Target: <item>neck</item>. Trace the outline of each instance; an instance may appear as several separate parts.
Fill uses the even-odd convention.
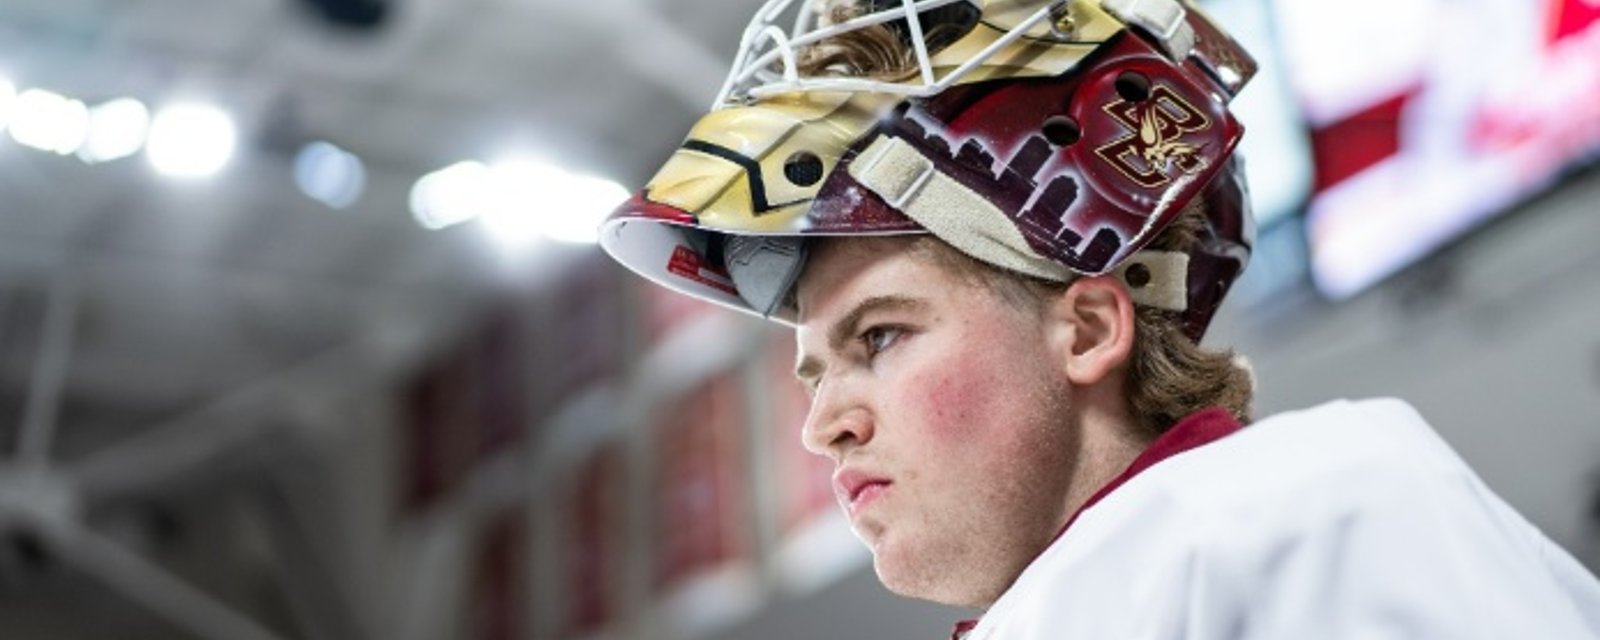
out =
[[[1070,419],[1069,428],[1076,432],[1077,439],[1071,454],[1072,459],[1066,485],[1060,488],[1062,497],[1054,526],[1047,531],[1039,531],[1037,552],[1042,554],[1058,536],[1070,519],[1076,515],[1092,497],[1128,468],[1153,440],[1135,435],[1141,433],[1119,412],[1098,411],[1091,409],[1079,409]],[[1006,581],[1007,585],[976,601],[944,602],[987,610],[1026,566],[1024,562]]]
[[[1117,397],[1114,402],[1086,402],[1079,416],[1079,433],[1081,437],[1074,473],[1065,495],[1058,528],[1066,525],[1069,519],[1081,510],[1089,499],[1130,466],[1139,455],[1154,441],[1136,427],[1123,408],[1121,398]]]

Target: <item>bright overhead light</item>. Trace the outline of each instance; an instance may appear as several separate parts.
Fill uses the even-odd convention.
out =
[[[607,214],[629,196],[628,191],[615,182],[592,176],[574,173],[540,160],[519,158],[487,165],[477,162],[463,162],[425,176],[413,188],[411,201],[413,213],[426,228],[435,229],[475,219],[479,220],[497,243],[508,248],[521,248],[543,239],[572,243],[597,243],[597,227]]]
[[[569,243],[597,243],[597,227],[607,214],[629,196],[627,190],[612,181],[572,172],[539,160],[517,159],[497,163],[493,168],[495,200],[483,219],[485,226],[501,244],[511,247],[524,247],[539,239],[548,239]]]
[[[237,144],[237,131],[232,119],[223,111],[213,106],[197,104],[181,104],[165,108],[156,115],[150,127],[146,150],[147,156],[154,167],[163,174],[176,177],[202,177],[215,174],[230,160]]]
[[[90,164],[110,161],[133,155],[143,147],[150,128],[150,113],[144,104],[133,98],[121,98],[98,105],[89,111],[89,134],[87,140],[78,151],[79,158]]]
[[[75,152],[86,140],[89,130],[89,115],[87,107],[80,101],[41,89],[30,89],[16,96],[11,108],[9,129],[12,138],[22,145],[63,155]]]
[[[366,182],[366,172],[363,164],[358,157],[328,142],[318,141],[307,145],[300,150],[295,159],[294,173],[297,186],[308,196],[336,209],[346,208],[359,199],[364,190]]]
[[[559,168],[539,160],[524,158],[500,160],[490,167],[491,201],[480,221],[498,245],[508,249],[523,249],[533,244],[544,236],[544,230],[537,217],[529,214],[550,190],[559,188],[570,175]]]
[[[551,239],[567,243],[594,244],[598,242],[598,228],[607,216],[630,196],[629,190],[614,181],[589,175],[571,174],[560,188],[551,190],[551,197],[538,208],[530,209],[530,213],[542,219],[543,235]]]
[[[463,161],[423,176],[414,185],[410,194],[410,206],[414,216],[424,227],[433,230],[440,229],[480,217],[488,206],[492,181],[488,167],[477,161]]]

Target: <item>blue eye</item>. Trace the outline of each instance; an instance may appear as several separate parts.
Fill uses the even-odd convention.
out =
[[[870,328],[862,332],[859,338],[865,348],[869,358],[875,356],[891,347],[904,332],[902,328],[889,325],[878,325]]]

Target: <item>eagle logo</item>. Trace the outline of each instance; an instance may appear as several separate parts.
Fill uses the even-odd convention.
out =
[[[1155,85],[1145,100],[1134,102],[1121,99],[1103,106],[1103,110],[1127,130],[1126,135],[1096,149],[1096,153],[1135,183],[1150,190],[1166,185],[1179,175],[1197,173],[1206,167],[1206,161],[1199,153],[1201,148],[1185,140],[1189,135],[1210,129],[1211,122],[1205,115],[1165,85]]]

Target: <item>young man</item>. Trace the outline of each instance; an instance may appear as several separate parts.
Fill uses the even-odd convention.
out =
[[[808,448],[835,460],[838,496],[885,586],[900,594],[984,610],[957,635],[978,638],[1600,638],[1600,583],[1488,490],[1409,407],[1397,401],[1341,402],[1261,421],[1249,427],[1250,375],[1229,356],[1197,347],[1212,314],[1248,258],[1251,231],[1239,166],[1230,156],[1242,131],[1225,106],[1255,70],[1250,58],[1202,14],[1177,0],[933,0],[796,6],[772,0],[748,30],[724,93],[650,185],[606,223],[601,243],[619,261],[670,288],[795,325],[801,357],[796,372],[814,396],[803,437]]]

